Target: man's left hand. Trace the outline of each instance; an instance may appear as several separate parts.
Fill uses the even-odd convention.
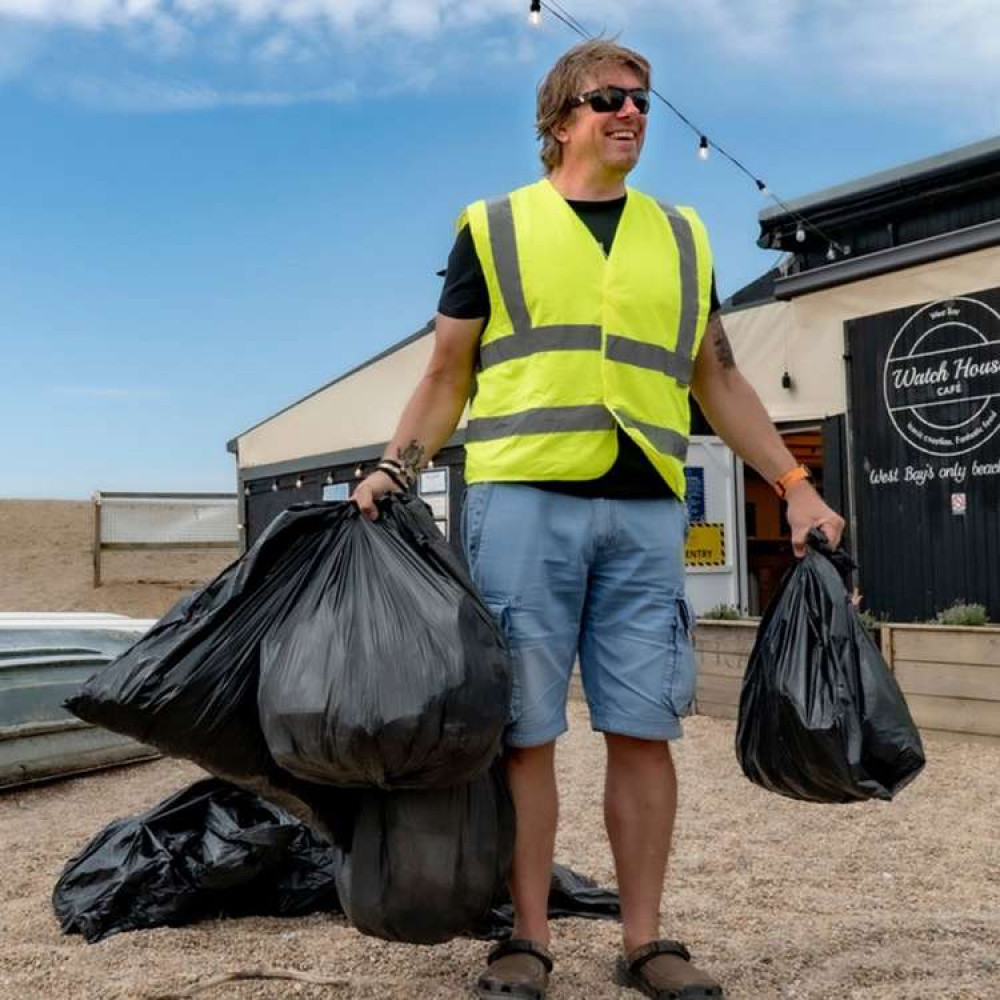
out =
[[[793,549],[797,558],[805,555],[808,532],[814,527],[822,531],[833,549],[839,545],[845,525],[844,519],[827,505],[812,486],[807,482],[802,482],[793,486],[787,493],[787,518],[791,529]]]

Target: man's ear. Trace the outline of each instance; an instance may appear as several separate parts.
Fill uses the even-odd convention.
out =
[[[551,129],[551,135],[559,142],[564,143],[569,139],[569,130],[567,126],[571,120],[572,110],[565,118]]]

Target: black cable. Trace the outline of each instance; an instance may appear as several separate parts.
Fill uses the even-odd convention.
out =
[[[542,1],[542,6],[548,7],[553,14],[557,12],[567,19],[578,33],[585,37],[589,38],[593,37],[583,24],[560,4],[557,0],[549,0],[548,3]]]
[[[584,28],[575,23],[571,15],[567,17],[563,15],[547,2],[542,0],[541,6],[576,33],[585,39],[589,40],[592,36],[589,35]]]

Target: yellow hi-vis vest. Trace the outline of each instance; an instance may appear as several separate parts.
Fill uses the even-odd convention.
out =
[[[491,314],[481,338],[476,382],[466,432],[466,482],[588,480],[607,473],[617,457],[617,429],[619,425],[639,446],[678,497],[685,496],[684,460],[687,452],[690,418],[688,397],[694,359],[708,320],[712,274],[711,252],[704,226],[692,209],[671,207],[630,188],[609,256],[547,178],[492,202],[479,201],[469,206],[458,220],[459,228],[467,221],[488,286]]]

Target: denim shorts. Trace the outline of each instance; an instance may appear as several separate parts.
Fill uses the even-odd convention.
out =
[[[634,500],[586,499],[523,485],[486,483],[469,486],[463,510],[463,540],[473,580],[510,642],[515,670],[507,743],[525,748],[548,743],[567,730],[566,704],[573,665],[578,660],[594,730],[652,740],[669,740],[682,736],[680,717],[690,712],[697,673],[692,643],[693,614],[684,596],[684,545],[687,522],[686,506],[676,499]]]

